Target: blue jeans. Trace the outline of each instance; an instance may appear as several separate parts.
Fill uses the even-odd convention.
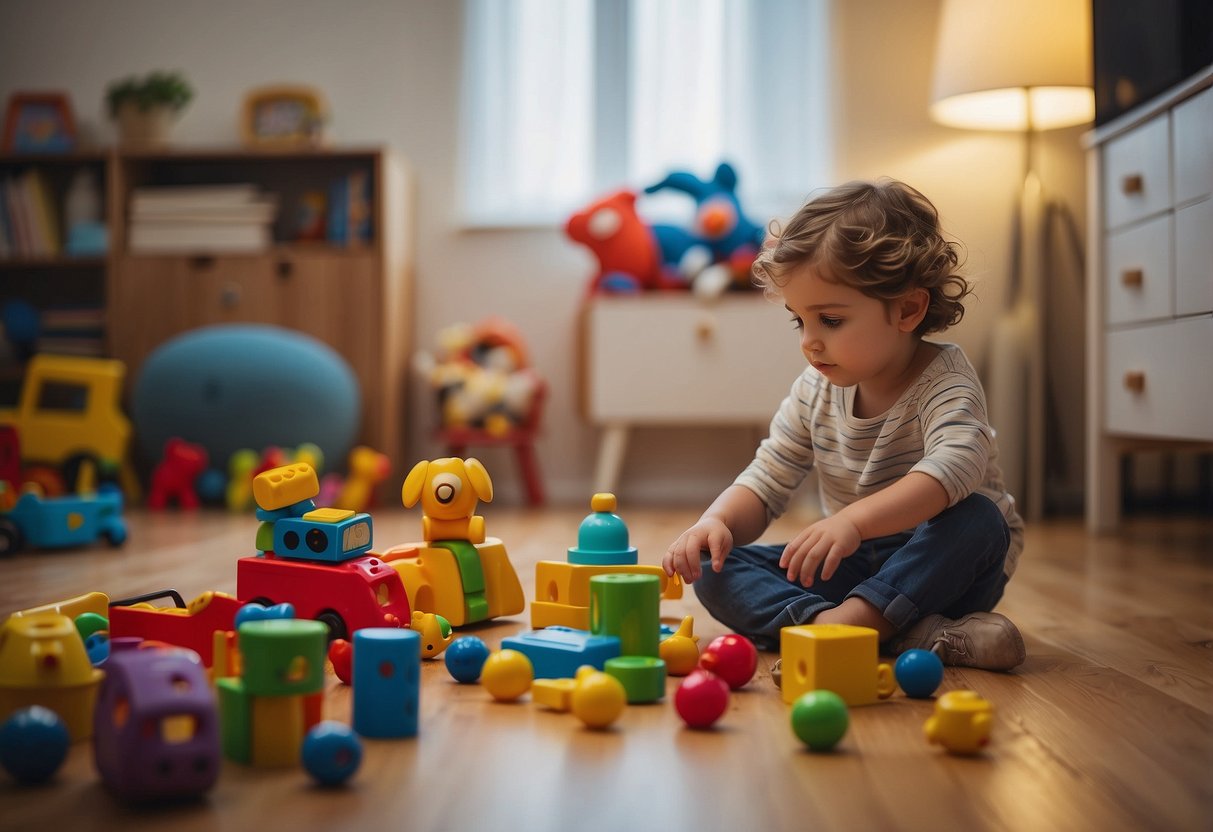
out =
[[[712,572],[708,553],[702,553],[703,576],[692,585],[709,614],[733,631],[749,637],[760,650],[778,651],[780,628],[809,622],[819,613],[853,596],[868,600],[900,633],[928,615],[939,613],[954,619],[970,612],[991,610],[1002,596],[1007,579],[1002,570],[1010,542],[1010,532],[1000,510],[988,498],[975,493],[909,532],[863,541],[854,554],[842,560],[831,580],[823,581],[818,572],[810,589],[789,580],[778,562],[785,545],[752,545],[733,548],[719,573]]]

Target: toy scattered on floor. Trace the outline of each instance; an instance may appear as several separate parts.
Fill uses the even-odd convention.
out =
[[[70,617],[62,613],[46,611],[10,616],[0,627],[0,721],[19,710],[34,705],[41,705],[54,711],[64,722],[73,741],[89,738],[93,729],[93,711],[99,684],[105,673],[92,665],[80,635]]]
[[[356,733],[347,725],[334,721],[324,721],[311,728],[302,743],[301,762],[308,774],[322,786],[331,787],[343,785],[356,773],[362,761],[362,745]]]
[[[139,649],[131,646],[117,648],[108,662],[95,713],[93,748],[95,764],[103,783],[113,794],[130,801],[201,797],[215,785],[221,768],[218,716],[214,693],[198,656],[191,651],[176,649]]]
[[[800,695],[793,704],[790,715],[793,732],[811,751],[820,752],[832,750],[846,733],[849,725],[849,715],[846,703],[836,693],[826,690],[814,690]]]
[[[735,690],[744,686],[751,680],[757,668],[758,658],[757,649],[749,639],[739,634],[726,634],[713,639],[701,654],[699,661],[700,666],[720,676],[728,683],[731,690]]]
[[[504,649],[491,653],[483,664],[480,675],[480,684],[499,702],[510,702],[518,699],[530,690],[534,679],[534,672],[530,661],[526,655],[515,650]]]
[[[172,437],[166,442],[162,458],[153,471],[147,499],[148,508],[154,511],[165,510],[172,501],[183,510],[196,510],[201,504],[195,485],[197,479],[207,468],[210,459],[203,445],[188,442],[179,437]]]
[[[248,603],[242,605],[235,615],[233,623],[233,629],[238,629],[240,625],[247,621],[274,619],[296,619],[295,611],[292,604],[284,603],[267,606],[257,603]]]
[[[436,391],[442,429],[476,429],[498,438],[506,436],[512,430],[531,421],[539,404],[543,379],[531,365],[525,341],[517,327],[501,318],[493,316],[473,324],[460,323],[441,329],[437,335],[438,347],[436,353],[418,352],[414,358],[414,367]]]
[[[158,641],[192,650],[199,655],[205,667],[213,667],[214,632],[235,630],[243,604],[233,596],[221,592],[205,591],[186,605],[178,591],[169,589],[131,598],[111,601],[109,608],[109,629],[111,637],[136,637]],[[151,602],[163,598],[171,598],[176,606],[170,607],[154,606]]]
[[[489,649],[483,640],[475,636],[464,636],[455,640],[445,653],[445,665],[452,678],[461,683],[473,683],[479,680],[484,665],[489,656]]]
[[[453,638],[453,631],[449,622],[442,616],[417,610],[413,612],[410,627],[421,636],[421,656],[425,659],[435,658],[447,649]]]
[[[12,554],[28,546],[36,548],[60,548],[88,545],[102,537],[110,546],[121,546],[127,539],[127,527],[122,515],[123,499],[119,491],[110,490],[97,493],[44,498],[30,490],[23,493],[8,512],[0,514],[0,555]]]
[[[351,685],[353,680],[352,671],[353,647],[351,642],[343,638],[330,640],[327,656],[333,668],[334,673],[343,684]]]
[[[620,656],[620,639],[615,635],[600,635],[565,627],[554,626],[538,630],[527,631],[502,639],[501,646],[525,654],[531,662],[535,679],[573,678],[580,667],[587,666],[603,671],[607,660]]]
[[[615,514],[616,502],[614,494],[600,492],[591,498],[592,513],[585,517],[579,527],[577,545],[568,549],[567,561],[541,561],[537,563],[534,599],[531,604],[531,626],[536,629],[557,625],[582,630],[590,630],[590,582],[596,576],[616,573],[657,576],[660,599],[676,599],[682,597],[682,585],[677,576],[669,578],[659,565],[638,564],[638,550],[630,545],[627,525]]]
[[[780,652],[782,663],[781,693],[786,704],[793,704],[801,694],[815,690],[830,690],[841,696],[848,706],[866,705],[889,697],[897,688],[890,665],[879,662],[879,637],[875,629],[839,624],[807,624],[782,628],[780,636]]]
[[[414,737],[418,732],[420,681],[420,635],[410,630],[384,628],[365,628],[353,633],[353,684],[352,724],[355,731],[363,737],[384,738]]]
[[[239,650],[242,657],[241,676],[220,678],[215,682],[218,695],[223,755],[230,760],[259,767],[281,767],[298,765],[305,734],[320,721],[324,684],[324,661],[327,643],[327,630],[320,622],[307,620],[269,619],[243,623],[238,632]]]
[[[700,668],[693,671],[684,678],[676,691],[674,699],[675,709],[688,727],[695,729],[705,729],[711,727],[727,711],[730,695],[730,688],[726,681],[712,672]]]
[[[570,706],[573,714],[588,727],[594,729],[605,729],[615,722],[627,707],[627,696],[624,686],[612,675],[589,668],[581,668],[577,672],[571,694]]]
[[[267,606],[283,602],[291,603],[300,617],[319,620],[329,626],[330,639],[348,638],[349,634],[364,627],[407,627],[411,613],[409,600],[398,572],[379,558],[366,554],[373,543],[371,516],[333,509],[310,509],[320,487],[313,468],[305,463],[296,463],[259,474],[252,485],[263,525],[258,534],[258,547],[262,546],[268,528],[273,546],[261,555],[237,560],[237,595],[244,602],[254,601]]]
[[[322,501],[318,496],[318,505],[350,510],[357,512],[366,512],[372,507],[375,488],[388,477],[391,471],[391,463],[387,456],[369,447],[360,445],[351,450],[347,463],[347,472],[344,478],[337,474],[327,474],[321,484]],[[334,489],[331,497],[324,492],[326,488]]]
[[[693,617],[688,615],[683,618],[677,630],[671,635],[663,639],[659,645],[659,655],[666,664],[669,675],[679,677],[687,676],[699,664],[700,655],[698,644],[699,637],[693,634]]]
[[[911,698],[930,698],[941,684],[944,674],[943,663],[935,653],[920,649],[912,649],[904,652],[898,657],[894,665],[894,674],[899,686]]]
[[[71,741],[65,722],[53,711],[40,705],[32,705],[13,712],[0,726],[0,764],[14,780],[24,785],[37,785],[50,780],[59,770],[67,756]]]
[[[622,655],[605,661],[604,671],[619,680],[626,692],[628,704],[654,703],[665,697],[667,673],[665,663],[657,656]]]
[[[924,724],[924,735],[929,743],[940,745],[950,753],[962,755],[977,755],[989,745],[993,723],[994,705],[973,690],[953,690],[944,694],[936,701],[934,711]]]
[[[128,445],[132,426],[120,406],[126,367],[121,361],[107,359],[36,354],[26,366],[19,401],[15,409],[0,410],[0,423],[14,426],[19,437],[22,458],[28,465],[53,466],[63,477],[65,490],[70,493],[91,490],[77,480],[88,470],[95,477],[103,472],[118,472],[123,490],[134,500],[139,487],[128,461]]]
[[[397,545],[380,554],[398,573],[406,589],[411,608],[439,615],[455,627],[521,612],[526,605],[520,583],[501,540],[486,537],[483,517],[473,514],[478,501],[492,499],[492,483],[483,465],[474,459],[445,458],[416,463],[402,486],[402,503],[408,508],[420,501],[423,511],[423,542]]]

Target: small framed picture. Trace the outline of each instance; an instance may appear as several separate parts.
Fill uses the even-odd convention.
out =
[[[68,96],[63,93],[19,93],[10,95],[6,111],[2,146],[3,152],[24,153],[64,153],[72,151],[76,144],[76,128]]]
[[[300,86],[276,86],[253,90],[246,95],[243,108],[242,129],[245,143],[254,146],[289,147],[320,145],[323,140],[323,130],[327,115],[324,99],[316,89]]]

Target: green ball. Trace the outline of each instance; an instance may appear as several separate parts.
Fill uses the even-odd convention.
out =
[[[846,733],[849,723],[847,706],[841,697],[829,690],[816,690],[801,695],[794,704],[791,711],[791,720],[792,728],[797,737],[813,751],[827,751],[832,749]]]

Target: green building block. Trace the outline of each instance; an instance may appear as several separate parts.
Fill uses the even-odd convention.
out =
[[[306,695],[324,690],[324,667],[328,642],[328,627],[321,621],[289,619],[267,619],[245,622],[238,628],[239,645],[243,661],[243,684],[245,692],[252,696]]]
[[[606,659],[604,671],[618,680],[624,688],[629,704],[635,704],[655,702],[664,697],[667,672],[665,661],[657,657],[628,655]]]
[[[251,714],[251,702],[241,679],[232,677],[225,677],[217,680],[216,684],[222,753],[227,759],[244,764],[251,764],[252,721]]]
[[[590,577],[590,630],[596,635],[617,636],[620,640],[620,655],[658,657],[660,634],[660,579],[653,574],[613,573]]]

